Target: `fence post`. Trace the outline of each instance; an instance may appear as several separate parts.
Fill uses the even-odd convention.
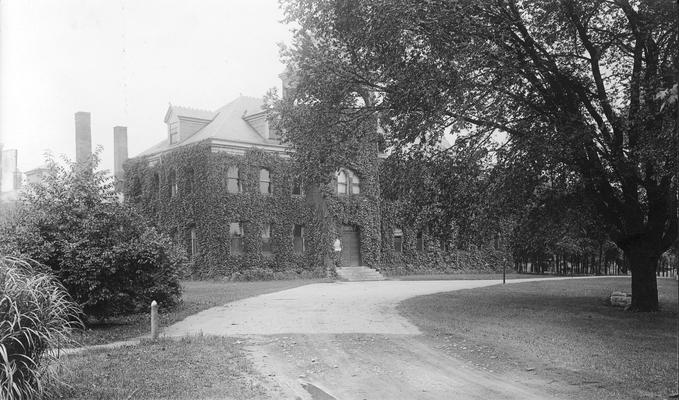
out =
[[[158,331],[158,305],[157,303],[154,299],[151,304],[151,336],[153,340],[157,340],[159,332]]]

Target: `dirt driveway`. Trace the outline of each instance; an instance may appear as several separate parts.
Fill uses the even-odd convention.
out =
[[[388,281],[314,284],[246,299],[201,312],[165,329],[163,335],[178,336],[200,334],[238,336],[246,342],[256,366],[266,378],[271,397],[275,399],[335,399],[339,400],[364,399],[555,399],[554,393],[565,393],[557,382],[546,382],[523,372],[501,374],[488,369],[481,369],[436,350],[423,337],[418,328],[397,313],[396,306],[401,300],[420,295],[493,285],[499,281],[468,280],[464,281]],[[510,282],[529,281],[522,279]]]

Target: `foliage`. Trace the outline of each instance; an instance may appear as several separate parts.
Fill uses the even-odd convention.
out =
[[[9,400],[18,399],[40,399],[50,393],[57,381],[54,366],[58,350],[69,342],[71,329],[80,326],[78,318],[80,311],[79,307],[71,301],[64,287],[49,274],[40,271],[44,268],[16,258],[0,257],[0,331],[0,398]]]
[[[486,142],[499,132],[508,136],[505,144],[494,156],[498,165],[511,165],[517,158],[525,166],[544,172],[564,169],[578,176],[587,198],[602,220],[609,236],[626,252],[632,263],[633,309],[654,311],[658,306],[654,268],[660,254],[673,243],[677,235],[676,161],[677,145],[675,117],[678,105],[671,93],[679,75],[677,11],[673,2],[589,2],[570,0],[555,2],[545,0],[481,2],[471,0],[414,2],[408,0],[384,1],[327,0],[314,2],[290,0],[284,6],[288,21],[297,23],[293,46],[284,52],[285,61],[295,72],[303,94],[295,100],[310,105],[308,119],[322,121],[325,115],[336,124],[331,132],[343,132],[343,126],[352,126],[334,115],[353,115],[358,108],[362,115],[378,115],[391,143],[434,144],[448,128]],[[355,93],[371,100],[360,104]]]
[[[146,309],[153,299],[164,306],[170,307],[179,301],[181,292],[178,280],[183,256],[175,250],[167,236],[161,234],[133,209],[119,202],[113,190],[110,177],[103,172],[95,170],[98,161],[97,154],[88,163],[80,164],[66,162],[63,166],[48,156],[47,162],[49,171],[43,182],[30,186],[22,196],[15,224],[5,231],[5,237],[22,254],[48,266],[87,315],[105,317]]]
[[[504,210],[506,204],[497,192],[498,180],[490,162],[490,149],[465,140],[457,140],[454,145],[432,152],[396,151],[390,155],[381,167],[381,184],[383,196],[386,200],[404,203],[402,217],[407,224],[425,227],[429,234],[446,244],[451,243],[457,248],[466,249],[472,246],[483,247],[495,241],[498,236],[508,235],[508,217],[512,214]]]
[[[208,143],[203,142],[195,145],[184,146],[163,154],[160,162],[152,162],[147,158],[132,159],[126,165],[126,196],[130,203],[152,218],[159,228],[171,235],[175,241],[188,248],[190,244],[189,229],[195,229],[199,250],[192,260],[189,272],[196,278],[225,277],[239,280],[301,278],[326,276],[312,258],[316,227],[303,198],[291,194],[293,178],[296,174],[290,162],[276,155],[253,149],[242,156],[221,152],[212,152]],[[243,254],[231,254],[229,228],[230,222],[244,222]],[[306,250],[304,254],[295,254],[293,247],[293,228],[294,224],[305,225]],[[261,235],[263,224],[272,223],[273,254],[268,256],[261,253]],[[237,165],[243,193],[229,193],[227,189],[227,168]],[[259,168],[267,168],[271,172],[272,194],[261,194],[259,188]],[[175,171],[179,188],[177,196],[171,196],[168,176]],[[191,191],[187,188],[191,181]]]
[[[550,258],[554,255],[599,255],[602,246],[606,245],[609,241],[602,222],[590,203],[584,200],[584,189],[580,182],[568,182],[568,177],[561,176],[536,187],[530,200],[525,204],[512,236],[512,249],[516,257],[524,259]]]
[[[357,158],[345,160],[343,165],[356,173],[361,179],[361,195],[337,196],[335,179],[320,185],[332,224],[323,234],[307,200],[291,194],[292,178],[301,172],[295,161],[254,150],[247,151],[243,156],[211,151],[208,142],[167,151],[158,162],[145,158],[130,160],[126,165],[126,198],[139,209],[151,216],[160,228],[186,247],[190,245],[189,229],[196,229],[199,249],[191,265],[191,274],[196,277],[228,277],[234,280],[275,279],[326,276],[319,254],[331,252],[329,243],[339,234],[342,224],[358,226],[361,234],[361,253],[364,264],[379,268],[389,273],[411,273],[428,269],[440,271],[470,269],[463,252],[460,258],[455,253],[447,254],[440,249],[436,235],[425,232],[422,239],[427,246],[426,252],[416,250],[416,227],[427,226],[422,218],[409,227],[405,218],[412,210],[402,202],[377,200],[380,192],[376,180],[377,158],[373,152],[361,152]],[[244,254],[230,254],[228,224],[235,221],[246,221]],[[294,253],[292,246],[292,227],[295,223],[305,225],[306,252],[302,255]],[[243,187],[243,193],[228,193],[226,185],[227,167],[238,166]],[[261,226],[266,223],[273,223],[273,255],[267,257],[261,253]],[[268,195],[259,194],[258,171],[262,166],[272,171],[273,194]],[[393,227],[404,227],[404,249],[401,255],[394,255],[392,241]],[[173,170],[178,178],[179,195],[172,198],[167,179]],[[491,250],[485,258],[476,253],[480,265],[501,265]],[[379,177],[394,171],[383,169]],[[421,209],[413,214],[426,215]],[[187,190],[191,180],[191,192]]]
[[[291,155],[300,174],[305,182],[308,203],[312,206],[319,233],[315,247],[316,261],[330,269],[337,260],[333,260],[332,242],[341,235],[342,224],[358,226],[361,237],[361,258],[363,265],[378,266],[380,253],[378,154],[380,137],[378,133],[378,123],[374,114],[365,107],[376,100],[358,85],[347,86],[344,81],[333,79],[334,75],[326,74],[313,68],[296,68],[286,71],[288,83],[283,97],[279,98],[274,91],[267,96],[267,108],[270,120],[292,150]],[[361,179],[360,196],[337,196],[335,176],[340,168],[348,168]]]

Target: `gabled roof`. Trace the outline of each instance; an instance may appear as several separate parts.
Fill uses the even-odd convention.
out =
[[[255,131],[242,117],[263,112],[263,99],[245,96],[241,96],[216,111],[218,114],[214,120],[202,129],[181,144],[186,144],[198,142],[208,138],[229,140],[252,143],[254,144],[259,143],[264,144],[269,142]]]
[[[264,145],[279,144],[278,140],[268,140],[257,132],[244,118],[248,116],[265,113],[263,107],[264,103],[263,99],[245,96],[241,96],[213,112],[182,107],[171,106],[166,115],[166,122],[169,117],[171,110],[188,114],[186,110],[194,112],[193,116],[185,115],[194,118],[199,118],[195,115],[207,116],[209,112],[213,117],[208,124],[184,141],[170,145],[168,138],[137,155],[144,156],[158,153],[178,147],[202,141],[206,139],[213,139],[236,142],[251,145]]]
[[[170,104],[166,113],[164,120],[166,124],[173,113],[174,114],[180,117],[186,117],[205,120],[213,120],[216,115],[214,112],[206,110],[192,108],[188,107],[178,106]]]

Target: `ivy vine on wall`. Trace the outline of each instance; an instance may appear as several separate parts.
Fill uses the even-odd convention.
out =
[[[251,149],[240,155],[212,150],[208,141],[193,145],[179,147],[154,158],[144,157],[128,160],[125,166],[125,197],[155,220],[159,228],[168,233],[189,252],[191,247],[191,229],[195,232],[197,251],[192,258],[191,272],[195,278],[228,277],[235,279],[261,279],[326,276],[327,272],[318,257],[325,252],[332,252],[330,245],[343,225],[357,225],[361,235],[361,256],[364,264],[377,267],[380,259],[379,187],[376,173],[376,161],[366,157],[347,166],[361,178],[361,194],[356,196],[337,196],[335,183],[325,186],[330,212],[337,223],[335,232],[321,232],[314,218],[313,208],[304,197],[292,194],[293,181],[298,175],[291,160],[280,155]],[[239,254],[232,254],[229,227],[232,222],[243,222],[243,251]],[[229,193],[227,187],[228,167],[238,167],[242,193]],[[304,231],[305,251],[301,254],[295,252],[293,245],[293,229],[294,225],[303,225]],[[260,194],[259,181],[261,167],[270,171],[272,194]],[[271,255],[262,253],[262,231],[265,225],[271,225]],[[176,192],[173,196],[172,185],[176,185]]]
[[[125,198],[153,219],[159,228],[170,235],[190,253],[194,250],[190,267],[191,275],[196,278],[225,277],[238,280],[307,277],[324,277],[329,274],[322,262],[323,254],[330,253],[336,265],[341,266],[341,259],[333,252],[332,242],[341,235],[343,224],[357,227],[360,234],[361,264],[379,269],[388,274],[441,271],[450,271],[451,265],[460,266],[459,258],[441,250],[424,226],[403,226],[403,204],[381,200],[379,185],[379,161],[373,148],[368,147],[354,160],[347,160],[346,167],[360,179],[360,194],[339,196],[335,179],[321,188],[330,215],[335,222],[328,232],[322,232],[312,205],[305,196],[293,195],[293,180],[299,179],[298,170],[289,158],[253,148],[240,155],[214,150],[208,140],[192,145],[179,147],[156,156],[131,159],[125,165]],[[229,225],[236,222],[243,223],[242,252],[232,254]],[[229,193],[227,172],[230,167],[237,167],[242,190],[238,193]],[[304,252],[296,252],[293,243],[293,229],[296,224],[304,226]],[[263,167],[270,172],[271,194],[260,194],[260,171]],[[262,232],[267,224],[271,226],[271,253],[262,253]],[[393,251],[393,231],[397,228],[403,231],[402,252]],[[422,250],[417,247],[417,234],[422,231]],[[192,246],[192,229],[197,243]]]

